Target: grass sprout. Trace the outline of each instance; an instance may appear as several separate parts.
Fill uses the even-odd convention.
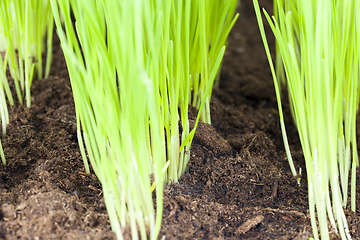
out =
[[[156,96],[155,84],[151,78],[155,74],[159,74],[159,68],[154,73],[150,63],[156,60],[159,65],[160,48],[153,43],[162,38],[164,11],[166,4],[152,4],[148,1],[136,0],[132,1],[92,0],[68,1],[51,1],[54,13],[59,13],[54,15],[61,43],[68,66],[75,103],[80,146],[87,171],[89,171],[84,148],[84,144],[93,169],[102,184],[104,197],[112,228],[119,239],[123,239],[124,227],[129,224],[133,239],[147,239],[147,234],[156,239],[161,225],[163,184],[156,186],[157,209],[155,215],[151,189],[151,173],[156,182],[163,182],[162,168],[165,162],[165,148],[159,127],[160,117],[158,104],[160,99]],[[75,29],[72,23],[70,6],[76,20]],[[64,31],[61,26],[60,15],[64,20]]]
[[[254,0],[254,4],[261,33],[272,72],[279,107],[281,126],[290,164],[294,175],[296,171],[291,159],[291,155],[288,146],[281,104],[278,75],[286,80],[294,121],[298,129],[306,163],[311,224],[313,229],[314,238],[319,239],[318,226],[323,239],[329,239],[328,220],[333,231],[338,232],[342,239],[351,239],[343,208],[347,207],[347,200],[351,191],[351,210],[355,211],[356,207],[355,203],[356,169],[358,162],[356,135],[356,116],[359,100],[360,16],[360,6],[356,0],[340,1],[332,1],[320,0],[312,1],[290,0],[274,0],[276,17],[270,17],[264,9],[265,16],[276,38],[279,55],[283,66],[277,69],[281,72],[275,72],[265,34],[258,1]],[[351,175],[351,190],[348,189],[348,183]]]
[[[68,67],[75,103],[79,143],[86,170],[90,172],[87,158],[102,184],[104,197],[112,228],[119,239],[123,239],[124,228],[129,225],[133,239],[147,239],[147,235],[156,240],[160,230],[163,204],[163,182],[177,181],[185,171],[190,157],[190,147],[200,115],[198,115],[194,129],[190,130],[188,112],[195,78],[201,77],[204,85],[198,98],[197,106],[200,113],[208,100],[225,51],[225,46],[219,46],[220,42],[226,42],[220,34],[227,34],[233,24],[225,15],[220,17],[225,23],[220,23],[219,28],[228,27],[218,31],[212,30],[211,34],[218,39],[210,58],[208,52],[208,26],[206,21],[210,19],[206,12],[208,1],[202,0],[169,1],[163,0],[134,0],[130,1],[110,0],[50,0],[58,33]],[[152,190],[156,195],[156,207],[152,200]],[[193,71],[195,60],[197,66],[200,70]],[[222,4],[228,9],[233,5]],[[193,49],[201,49],[194,54]],[[75,23],[71,20],[74,15]]]
[[[226,39],[237,18],[237,14],[233,19],[237,1],[229,1],[225,2],[216,0],[209,1],[199,0],[187,0],[185,1],[175,1],[171,7],[171,12],[168,37],[170,45],[165,44],[163,50],[169,53],[162,53],[167,56],[168,62],[167,67],[169,75],[163,74],[166,79],[161,82],[167,82],[167,87],[160,90],[160,96],[168,96],[163,98],[162,109],[165,111],[163,117],[165,124],[168,159],[170,163],[165,179],[173,181],[177,181],[185,171],[190,158],[190,148],[193,136],[199,119],[210,124],[210,101],[212,88],[224,54]],[[197,108],[200,113],[197,119],[194,129],[190,133],[188,115],[188,107],[190,103]],[[180,144],[179,143],[179,122],[182,129]],[[214,9],[219,9],[216,15]],[[178,111],[180,112],[179,117],[176,117]],[[172,116],[169,120],[167,115]],[[175,81],[168,81],[173,78]]]
[[[192,23],[189,29],[191,39],[190,64],[191,65],[190,72],[192,79],[192,106],[199,108],[204,97],[205,99],[205,104],[201,112],[201,116],[200,118],[203,122],[211,124],[210,109],[211,90],[209,93],[205,94],[208,83],[209,84],[214,85],[209,80],[211,72],[220,69],[215,65],[217,57],[221,51],[222,47],[227,45],[226,40],[239,15],[235,13],[239,0],[233,0],[222,1],[216,0],[206,0],[201,7],[204,8],[204,15],[200,18],[205,19],[196,24]],[[191,14],[195,14],[191,19],[196,19],[197,10],[191,12]],[[202,1],[193,1],[194,5]],[[193,5],[191,9],[197,9]]]
[[[0,51],[2,54],[0,58],[0,111],[3,137],[6,133],[6,126],[9,121],[9,117],[7,105],[7,100],[10,105],[14,105],[14,101],[6,75],[7,68],[14,82],[17,97],[20,104],[23,104],[25,99],[27,108],[31,106],[31,99],[30,88],[34,77],[41,79],[48,76],[50,71],[52,48],[53,21],[50,3],[46,0],[2,0],[0,6]],[[43,52],[47,49],[46,56],[45,70],[43,70]],[[5,163],[5,158],[1,147],[0,153],[3,163]]]

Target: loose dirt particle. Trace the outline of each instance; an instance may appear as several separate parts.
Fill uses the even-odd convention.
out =
[[[259,224],[260,223],[264,220],[264,216],[262,215],[258,215],[253,218],[248,220],[240,226],[237,230],[237,232],[241,234],[245,234],[247,232],[252,228]]]

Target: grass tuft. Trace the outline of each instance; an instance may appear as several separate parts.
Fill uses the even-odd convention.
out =
[[[349,195],[348,182],[351,174],[351,210],[355,212],[356,168],[359,164],[358,159],[356,135],[356,115],[359,103],[360,23],[360,6],[356,0],[340,1],[331,1],[323,0],[309,1],[293,0],[289,1],[279,0],[274,0],[275,12],[276,16],[270,17],[264,9],[264,14],[275,36],[277,43],[277,53],[276,61],[279,66],[275,72],[266,38],[258,1],[254,0],[255,9],[263,40],[273,76],[277,97],[280,115],[281,127],[290,165],[294,176],[297,174],[291,156],[287,141],[280,96],[280,81],[285,81],[288,89],[291,109],[294,121],[298,129],[306,163],[309,198],[310,217],[315,239],[319,239],[318,226],[323,239],[329,239],[328,220],[334,232],[338,232],[342,239],[351,239],[343,208],[346,208]]]

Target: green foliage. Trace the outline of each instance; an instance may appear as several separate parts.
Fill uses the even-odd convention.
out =
[[[213,0],[206,0],[201,8],[204,8],[204,15],[200,17],[202,21],[196,24],[190,24],[190,36],[193,40],[191,45],[190,56],[190,73],[192,77],[192,87],[193,91],[192,98],[192,105],[198,109],[199,109],[203,98],[205,98],[205,104],[201,112],[201,119],[203,122],[211,124],[210,107],[211,91],[205,94],[208,83],[208,79],[211,73],[215,70],[217,57],[221,51],[222,47],[227,44],[226,40],[230,31],[238,18],[238,14],[235,15],[235,11],[239,0],[229,0],[225,1]],[[193,9],[191,19],[196,19],[197,9],[195,5],[190,8]],[[193,1],[193,5],[197,4],[202,1]],[[197,42],[196,39],[202,40]],[[212,88],[213,83],[210,83]]]
[[[6,132],[6,126],[9,121],[8,111],[6,101],[11,105],[15,104],[12,96],[6,75],[7,66],[15,84],[15,88],[18,100],[22,105],[25,97],[27,107],[31,106],[31,98],[30,89],[32,81],[35,76],[39,79],[49,76],[52,50],[53,19],[50,4],[47,0],[2,0],[0,7],[0,52],[5,52],[0,59],[0,77],[1,81],[0,88],[0,111],[3,137]],[[43,58],[42,54],[45,49],[45,45],[47,45],[47,50],[45,75],[43,69]],[[3,163],[5,163],[5,158],[1,147],[0,152]]]
[[[197,96],[197,107],[202,110],[211,93],[212,86],[219,68],[225,49],[220,43],[226,40],[220,35],[228,33],[234,22],[228,20],[227,14],[219,19],[224,19],[227,28],[208,31],[207,0],[197,0],[169,1],[163,0],[135,0],[131,1],[109,0],[51,0],[55,20],[69,71],[75,103],[80,149],[88,172],[87,156],[102,185],[104,196],[113,230],[119,239],[123,238],[124,227],[130,225],[133,239],[147,239],[148,234],[153,239],[157,239],[160,229],[162,213],[163,182],[177,181],[184,172],[190,157],[190,147],[200,114],[197,119],[194,130],[189,130],[188,109],[195,83],[201,76],[201,94]],[[156,185],[156,217],[152,198],[152,191]],[[209,41],[215,42],[211,55],[207,54]],[[231,15],[230,5],[222,4]],[[71,8],[76,22],[71,21]],[[59,21],[64,18],[64,25]]]
[[[276,38],[278,55],[277,62],[282,61],[281,66],[277,68],[278,72],[275,72],[266,39],[259,6],[257,0],[253,0],[261,32],[273,77],[279,106],[281,125],[284,135],[284,140],[292,170],[295,176],[296,171],[292,161],[286,137],[285,128],[282,112],[278,76],[286,82],[294,120],[298,130],[306,162],[311,222],[315,239],[319,239],[318,228],[319,224],[322,239],[329,239],[328,220],[334,230],[339,232],[342,239],[351,239],[343,208],[347,206],[349,173],[351,169],[351,209],[355,211],[356,166],[358,166],[358,160],[356,136],[356,116],[359,100],[360,22],[360,6],[356,0],[340,1],[329,1],[325,0],[309,1],[293,0],[289,1],[281,0],[274,1],[276,16],[272,18],[264,11],[265,15]],[[317,214],[318,226],[316,219]]]

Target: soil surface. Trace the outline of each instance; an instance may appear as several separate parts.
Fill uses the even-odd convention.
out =
[[[166,239],[282,239],[306,240],[312,233],[309,219],[305,165],[296,129],[292,122],[288,106],[284,99],[285,117],[290,145],[297,169],[301,167],[303,171],[300,187],[291,173],[283,146],[276,100],[271,75],[260,36],[251,0],[242,0],[239,10],[240,17],[229,38],[229,46],[226,52],[219,86],[214,88],[211,104],[212,125],[200,123],[193,143],[188,171],[177,183],[165,188],[163,222],[160,236],[166,235]],[[94,174],[86,174],[78,146],[74,106],[68,74],[58,41],[54,45],[54,59],[50,78],[32,83],[32,105],[30,109],[18,105],[11,107],[7,135],[2,139],[7,165],[0,164],[0,239],[116,239],[111,229],[102,194],[100,183]],[[347,211],[348,221],[353,239],[360,239],[360,220],[358,214]],[[259,1],[268,11],[272,11],[272,0]],[[331,239],[338,239],[337,233],[331,232]],[[270,45],[274,45],[273,37],[269,36]],[[358,194],[358,212],[360,202]]]

